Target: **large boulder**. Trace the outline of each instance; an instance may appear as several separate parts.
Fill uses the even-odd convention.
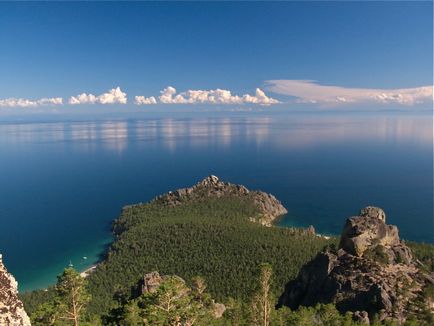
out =
[[[162,276],[156,271],[152,272],[151,272],[144,275],[143,280],[141,286],[141,294],[148,293],[152,293],[156,292],[160,285],[163,280],[164,280]]]
[[[398,228],[394,225],[386,225],[386,213],[380,208],[369,206],[362,209],[359,216],[349,217],[346,222],[341,235],[339,247],[348,253],[359,257],[366,256],[375,256],[379,259],[386,260],[391,263],[402,262],[410,264],[412,260],[412,255],[410,250],[404,243],[400,241]]]
[[[362,209],[359,216],[352,217],[348,218],[341,235],[340,247],[349,253],[360,256],[369,248],[376,245],[392,246],[400,243],[397,226],[385,224],[386,217],[384,211],[380,208],[369,206]]]
[[[18,296],[18,284],[15,279],[11,274],[7,272],[6,268],[3,263],[2,259],[2,255],[0,253],[0,325],[11,326],[30,326],[30,320],[24,309],[23,304]]]
[[[422,291],[428,283],[432,282],[432,278],[419,270],[413,261],[411,250],[399,239],[397,226],[386,225],[386,215],[382,209],[370,206],[361,210],[360,215],[347,219],[342,234],[339,249],[328,248],[321,252],[311,261],[302,267],[297,278],[286,285],[285,290],[279,300],[278,306],[284,305],[296,310],[300,306],[313,306],[319,303],[334,303],[341,312],[352,311],[356,320],[365,322],[377,315],[381,320],[388,319],[393,319],[404,322],[408,314],[420,308],[415,306],[414,302],[423,302]]]

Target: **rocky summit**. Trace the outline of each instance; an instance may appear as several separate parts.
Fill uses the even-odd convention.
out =
[[[30,325],[30,321],[28,316],[24,310],[23,305],[18,296],[18,285],[16,281],[12,275],[8,273],[3,263],[2,259],[2,255],[0,253],[0,325],[9,326],[25,326]]]
[[[403,262],[410,264],[412,260],[412,255],[408,247],[401,243],[398,233],[398,228],[393,225],[387,225],[385,222],[385,214],[383,210],[375,207],[370,206],[362,209],[359,216],[351,217],[347,220],[342,233],[340,243],[340,248],[353,255],[361,257],[367,250],[370,254],[373,250],[377,252],[382,252],[390,263]]]
[[[391,225],[386,225],[386,213],[380,208],[369,206],[361,210],[360,215],[348,218],[342,231],[339,248],[326,248],[312,260],[302,267],[297,278],[286,285],[285,290],[279,300],[278,306],[284,305],[296,310],[300,306],[313,306],[319,303],[335,303],[338,310],[342,312],[352,311],[355,319],[368,323],[376,317],[381,321],[393,319],[402,324],[409,316],[418,314],[422,311],[432,310],[426,297],[426,290],[434,283],[432,275],[419,269],[417,263],[413,259],[411,251],[399,237],[398,227]]]
[[[226,196],[233,196],[248,199],[253,201],[254,205],[258,208],[259,212],[258,216],[252,216],[251,220],[267,226],[270,226],[276,218],[287,213],[287,211],[280,201],[270,194],[260,191],[251,191],[244,186],[221,181],[217,176],[211,175],[191,187],[179,189],[157,197],[155,200],[161,203],[174,206],[190,200],[199,200],[213,197],[218,198]]]

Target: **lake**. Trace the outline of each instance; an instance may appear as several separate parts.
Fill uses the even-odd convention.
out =
[[[376,205],[385,208],[389,223],[398,225],[402,238],[433,243],[433,141],[432,114],[388,113],[263,113],[202,114],[191,117],[179,114],[160,116],[142,114],[128,119],[118,118],[68,121],[0,122],[0,249],[9,270],[15,275],[22,291],[43,287],[55,282],[56,277],[70,262],[80,270],[95,262],[111,239],[110,226],[124,205],[148,200],[161,193],[193,184],[212,173],[224,180],[273,193],[288,208],[288,214],[278,222],[282,226],[314,226],[320,234],[339,234],[346,217],[356,214],[365,205]]]

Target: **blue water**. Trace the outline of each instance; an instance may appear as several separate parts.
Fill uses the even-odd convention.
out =
[[[190,118],[179,114],[171,117],[158,117],[144,114],[133,119],[96,119],[92,121],[0,122],[0,250],[9,269],[16,277],[22,290],[44,287],[55,281],[55,277],[70,261],[80,270],[94,263],[111,239],[110,223],[119,213],[123,205],[148,200],[160,193],[190,185],[210,174],[215,174],[225,180],[274,193],[290,211],[280,224],[301,226],[314,225],[318,233],[338,234],[346,217],[357,213],[360,208],[369,204],[382,206],[388,215],[388,222],[398,225],[402,238],[433,243],[433,135],[431,114],[378,113],[372,114],[338,113],[302,114],[233,113],[210,116],[203,114]]]

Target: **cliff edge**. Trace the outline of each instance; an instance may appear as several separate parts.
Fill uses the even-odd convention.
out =
[[[3,263],[2,259],[2,255],[0,253],[0,325],[11,326],[31,326],[30,320],[24,309],[23,305],[21,301],[18,296],[18,284],[15,279],[11,274],[7,272],[6,268]]]

